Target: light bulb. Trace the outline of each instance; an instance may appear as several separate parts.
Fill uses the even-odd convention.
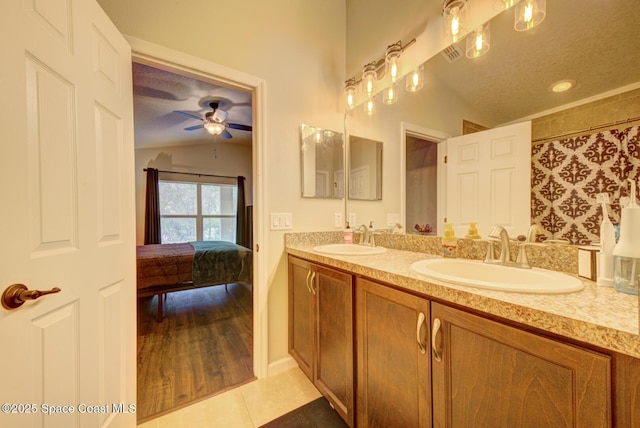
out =
[[[375,61],[368,64],[363,68],[362,83],[363,87],[363,91],[366,95],[367,98],[369,98],[373,95],[374,89],[374,82],[376,78],[376,67]]]
[[[455,43],[463,39],[466,34],[465,22],[466,18],[466,4],[467,0],[447,0],[443,6],[444,28],[444,33],[445,37],[450,43]]]
[[[451,33],[454,38],[457,36],[460,30],[460,26],[459,17],[456,16],[452,18],[451,25]]]
[[[415,69],[407,76],[406,85],[406,90],[409,92],[415,92],[419,90],[423,87],[423,79],[424,81],[423,72],[423,66],[421,65]]]
[[[398,79],[398,60],[402,52],[401,41],[394,44],[389,46],[388,46],[385,53],[385,57],[386,71],[389,76],[393,85]]]
[[[466,51],[465,53],[468,58],[476,58],[481,56],[488,52],[490,47],[490,23],[488,22],[484,25],[479,27],[467,38],[466,47]]]
[[[345,86],[346,100],[347,107],[350,111],[355,105],[356,83],[355,78],[351,78],[345,82]]]
[[[375,104],[373,98],[369,98],[365,104],[365,113],[368,115],[373,115],[375,111]]]
[[[396,103],[398,99],[398,94],[395,85],[392,84],[392,85],[385,89],[384,93],[383,94],[383,103],[388,105]]]
[[[515,11],[515,21],[514,28],[518,31],[526,31],[540,24],[545,19],[546,13],[546,0],[522,0],[520,3],[516,4]]]

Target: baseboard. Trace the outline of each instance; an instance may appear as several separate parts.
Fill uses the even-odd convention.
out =
[[[297,362],[290,356],[281,359],[273,362],[268,365],[268,377],[276,375],[293,368],[297,367]]]

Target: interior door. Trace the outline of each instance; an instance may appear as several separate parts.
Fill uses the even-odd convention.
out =
[[[470,222],[477,222],[480,234],[485,238],[493,226],[500,225],[506,229],[511,237],[521,234],[526,234],[530,225],[531,211],[530,185],[531,181],[531,121],[520,123],[447,139],[446,188],[446,221],[453,224],[457,237],[464,237],[467,232]]]
[[[58,293],[46,295],[10,310],[0,306],[0,324],[2,380],[0,386],[0,426],[9,427],[108,427],[135,426],[135,240],[131,66],[130,47],[95,1],[40,0],[26,1],[0,0],[0,94],[0,159],[0,190],[3,202],[0,218],[0,292],[11,284],[22,283],[32,290],[62,289]]]

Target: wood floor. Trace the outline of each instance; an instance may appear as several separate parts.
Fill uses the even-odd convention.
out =
[[[156,320],[157,296],[138,300],[137,377],[137,420],[141,422],[242,383],[254,379],[252,356],[252,291],[250,286],[239,284],[229,284],[227,292],[224,285],[183,291],[168,294],[165,303],[165,317],[159,324]]]

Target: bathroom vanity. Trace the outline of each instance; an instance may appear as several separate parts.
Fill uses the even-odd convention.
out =
[[[434,256],[423,253],[391,249],[382,255],[362,256],[331,256],[313,251],[313,242],[287,242],[289,270],[289,352],[350,426],[467,427],[471,426],[640,427],[640,343],[637,300],[609,289],[605,291],[586,280],[584,291],[555,295],[513,293],[483,290],[423,279],[409,268],[413,262]]]

